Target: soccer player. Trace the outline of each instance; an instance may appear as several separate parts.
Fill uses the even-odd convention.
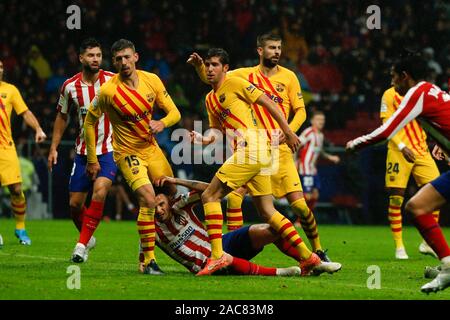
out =
[[[380,127],[371,133],[347,142],[347,151],[359,149],[391,138],[409,123],[419,116],[427,120],[431,125],[435,129],[448,140],[450,140],[450,95],[431,83],[424,81],[426,73],[426,64],[420,55],[410,53],[401,57],[393,66],[391,73],[392,77],[392,83],[397,93],[404,97],[395,113]],[[419,190],[406,204],[405,211],[413,216],[414,224],[428,244],[438,256],[441,261],[441,270],[435,279],[421,287],[422,292],[435,292],[447,288],[450,284],[450,249],[439,225],[433,215],[434,211],[442,207],[450,198],[450,171],[448,171]],[[450,150],[445,150],[448,154]]]
[[[313,211],[319,196],[320,182],[317,173],[317,159],[321,156],[335,164],[339,164],[340,160],[339,156],[326,153],[323,149],[324,136],[322,131],[325,124],[325,114],[321,111],[315,111],[310,118],[311,126],[307,128],[301,133],[299,137],[302,145],[298,152],[297,167],[299,171],[304,191],[304,195],[309,208]],[[304,219],[300,219],[300,220],[303,225]]]
[[[57,162],[58,154],[57,150],[68,123],[68,118],[71,108],[75,108],[78,116],[79,134],[75,143],[76,154],[69,183],[69,204],[71,217],[80,234],[79,239],[72,254],[71,261],[78,263],[85,262],[88,258],[89,250],[94,247],[96,241],[93,235],[102,217],[104,203],[117,171],[117,167],[113,160],[112,149],[112,130],[110,122],[106,115],[102,115],[95,127],[96,146],[95,150],[102,168],[94,183],[86,173],[87,160],[83,126],[89,106],[102,85],[115,74],[99,69],[102,62],[102,51],[100,43],[91,37],[83,41],[80,46],[79,59],[83,70],[65,81],[61,89],[57,109],[57,115],[55,120],[51,145],[48,158],[48,167],[50,171]],[[93,187],[93,191],[89,209],[84,206],[88,193]]]
[[[209,49],[205,63],[208,80],[213,89],[206,95],[206,104],[210,126],[235,137],[235,153],[219,168],[207,189],[203,192],[202,197],[208,234],[211,245],[211,256],[203,269],[199,271],[196,275],[207,275],[227,266],[231,263],[232,257],[223,251],[222,242],[222,227],[223,219],[220,200],[230,192],[244,185],[249,189],[258,212],[266,222],[297,250],[302,259],[301,266],[302,272],[308,273],[321,263],[319,256],[309,250],[305,245],[290,221],[275,209],[273,203],[270,177],[271,171],[270,139],[266,135],[269,130],[259,130],[254,116],[252,104],[257,104],[265,108],[279,124],[289,147],[295,151],[299,144],[298,138],[289,127],[287,122],[274,102],[263,92],[247,81],[239,77],[226,77],[229,66],[229,58],[225,50],[218,48]],[[209,136],[198,136],[192,131],[192,138],[204,145],[212,144],[217,138],[217,132],[211,131]]]
[[[156,228],[157,234],[156,241],[158,246],[176,261],[182,264],[192,272],[196,273],[203,268],[211,252],[211,247],[206,230],[195,214],[194,207],[199,204],[201,195],[208,187],[207,183],[168,177],[164,177],[155,182],[155,187],[162,187],[166,184],[174,184],[186,187],[194,191],[182,195],[173,200],[162,193],[156,195]],[[300,258],[296,250],[292,249],[289,243],[285,242],[268,224],[257,224],[240,228],[223,235],[223,250],[234,257],[230,266],[231,273],[251,275],[282,276],[289,276],[300,275],[300,267],[280,268],[270,268],[259,266],[248,261],[261,252],[265,246],[273,243],[285,254],[293,258],[300,264]],[[322,269],[315,269],[314,276],[326,271]]]
[[[253,67],[241,68],[231,71],[227,76],[245,79],[264,92],[270,99],[276,103],[283,116],[287,121],[292,118],[288,126],[293,132],[297,132],[306,118],[305,106],[299,82],[295,74],[288,69],[278,65],[281,53],[282,40],[279,36],[271,34],[265,34],[257,37],[257,51],[259,58],[259,64]],[[273,195],[277,198],[286,197],[294,213],[303,221],[302,226],[314,251],[324,261],[331,261],[322,249],[317,224],[313,213],[308,207],[304,197],[301,183],[292,152],[285,142],[277,148],[273,148],[273,156],[277,167],[271,177]],[[234,191],[228,195],[227,216],[228,229],[232,230],[241,226],[243,222],[241,205],[245,194]],[[271,114],[264,108],[257,104],[253,104],[259,129],[269,128],[268,137],[270,138],[278,133],[280,127]],[[203,61],[197,53],[193,53],[187,62],[194,65],[198,74],[204,83],[208,83]]]
[[[102,86],[98,94],[91,104],[84,123],[87,157],[87,173],[95,180],[100,170],[100,165],[96,154],[95,125],[102,113],[106,113],[111,123],[113,131],[113,151],[114,159],[122,173],[127,183],[136,195],[140,206],[137,224],[139,234],[144,253],[145,274],[162,274],[156,262],[154,251],[155,237],[154,217],[155,207],[155,196],[151,181],[162,176],[174,176],[171,167],[157,143],[154,135],[173,125],[179,121],[181,116],[158,75],[135,69],[139,56],[132,41],[121,39],[113,44],[111,50],[113,63],[118,73]],[[152,113],[155,103],[166,112],[166,116],[158,121],[152,120]],[[170,191],[173,195],[176,191],[176,186]]]
[[[417,120],[412,120],[392,138],[388,143],[388,149],[386,161],[386,166],[385,185],[389,194],[389,200],[388,217],[395,245],[395,259],[409,259],[403,243],[402,234],[402,219],[401,208],[403,203],[405,191],[411,173],[419,187],[420,187],[430,182],[439,176],[439,171],[436,164],[431,155],[426,140],[427,136]],[[396,92],[394,87],[385,91],[382,98],[380,116],[383,122],[387,121],[398,108],[403,97]],[[419,247],[419,251],[424,254],[430,254],[437,257],[433,250],[423,241]],[[439,210],[435,210],[433,214],[437,222],[439,218]]]
[[[0,182],[2,186],[6,186],[10,192],[11,205],[15,218],[16,225],[15,228],[15,235],[23,245],[31,245],[31,240],[25,228],[26,204],[26,200],[22,188],[22,180],[18,156],[12,136],[11,125],[11,115],[13,108],[17,115],[22,116],[26,124],[35,130],[35,142],[40,143],[44,141],[46,136],[34,114],[27,107],[18,89],[13,85],[3,81],[4,70],[3,63],[0,59]]]

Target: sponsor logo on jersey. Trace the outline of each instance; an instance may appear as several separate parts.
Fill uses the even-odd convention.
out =
[[[175,250],[176,249],[183,245],[186,241],[187,240],[192,236],[195,231],[195,230],[192,225],[189,225],[186,229],[182,230],[169,245],[171,249]]]
[[[150,110],[146,110],[139,114],[136,113],[132,115],[122,115],[122,118],[123,120],[135,123],[147,118],[147,116],[151,114],[151,112]]]
[[[266,96],[270,98],[270,99],[276,103],[283,103],[283,99],[282,98],[270,93],[266,92]]]
[[[224,120],[229,116],[231,115],[231,111],[228,109],[224,109],[222,112],[221,110],[220,117],[223,121]]]

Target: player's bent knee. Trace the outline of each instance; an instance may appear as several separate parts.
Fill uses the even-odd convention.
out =
[[[215,197],[213,193],[212,193],[207,189],[202,193],[201,198],[203,203],[216,202],[221,200],[216,198],[218,197]]]
[[[424,209],[418,202],[413,199],[411,199],[406,203],[405,207],[405,211],[408,213],[414,215],[412,216],[417,216],[422,215],[428,213],[425,207]]]

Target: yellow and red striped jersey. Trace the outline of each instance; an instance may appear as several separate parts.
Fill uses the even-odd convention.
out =
[[[298,79],[294,72],[281,66],[277,65],[277,73],[268,77],[263,74],[259,65],[255,66],[236,69],[228,72],[226,76],[234,76],[242,78],[250,82],[265,93],[271,99],[278,105],[282,113],[288,122],[291,115],[296,115],[290,120],[289,126],[293,132],[297,132],[300,128],[306,118],[306,111],[300,84]],[[269,113],[261,106],[254,104],[253,106],[255,110],[257,122],[261,128],[266,128],[272,129],[280,128],[278,124]],[[206,69],[204,63],[195,70],[203,82],[208,83],[206,75]]]
[[[425,155],[428,151],[428,147],[426,142],[427,136],[425,132],[416,120],[412,120],[391,139],[388,143],[388,148],[396,150],[399,150],[399,146],[403,144],[411,150],[417,155]],[[382,98],[380,117],[384,122],[391,117],[398,108],[403,98],[396,92],[394,87],[392,87],[385,91]]]
[[[111,122],[113,130],[113,139],[114,159],[119,160],[122,154],[144,154],[149,147],[156,142],[150,131],[149,123],[152,118],[152,114],[155,103],[168,114],[161,120],[167,127],[172,126],[180,120],[181,116],[178,110],[160,79],[157,75],[143,71],[138,70],[139,84],[136,90],[130,88],[121,81],[120,75],[116,75],[101,87],[98,94],[91,104],[89,109],[89,113],[98,119],[103,112],[107,114]],[[88,144],[88,162],[96,162],[95,151],[95,144],[90,146]],[[91,153],[89,148],[93,148]]]
[[[210,127],[219,129],[223,131],[230,130],[239,137],[238,135],[250,133],[252,130],[254,134],[261,128],[257,122],[251,105],[264,93],[249,82],[238,77],[227,77],[217,91],[211,90],[207,95],[205,99],[209,122]]]
[[[14,142],[12,137],[11,126],[11,114],[13,109],[19,115],[28,110],[28,108],[25,103],[20,93],[17,88],[13,85],[2,81],[0,84],[0,148],[14,148]]]

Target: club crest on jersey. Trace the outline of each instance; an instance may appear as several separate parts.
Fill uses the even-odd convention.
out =
[[[7,94],[5,93],[1,93],[1,98],[2,98],[6,99],[7,98]]]
[[[176,215],[175,214],[174,219],[179,225],[186,226],[188,223],[187,219],[180,215]]]
[[[219,96],[219,102],[222,103],[224,102],[226,98],[225,94],[223,94]]]
[[[285,88],[283,84],[276,84],[276,91],[280,93],[284,91]]]
[[[146,98],[149,103],[152,103],[153,102],[155,97],[154,96],[153,94],[148,94],[147,93]]]
[[[390,176],[389,178],[391,182],[395,181],[395,176]]]
[[[133,175],[137,175],[139,172],[139,167],[134,167],[130,169],[132,170],[131,171]]]

